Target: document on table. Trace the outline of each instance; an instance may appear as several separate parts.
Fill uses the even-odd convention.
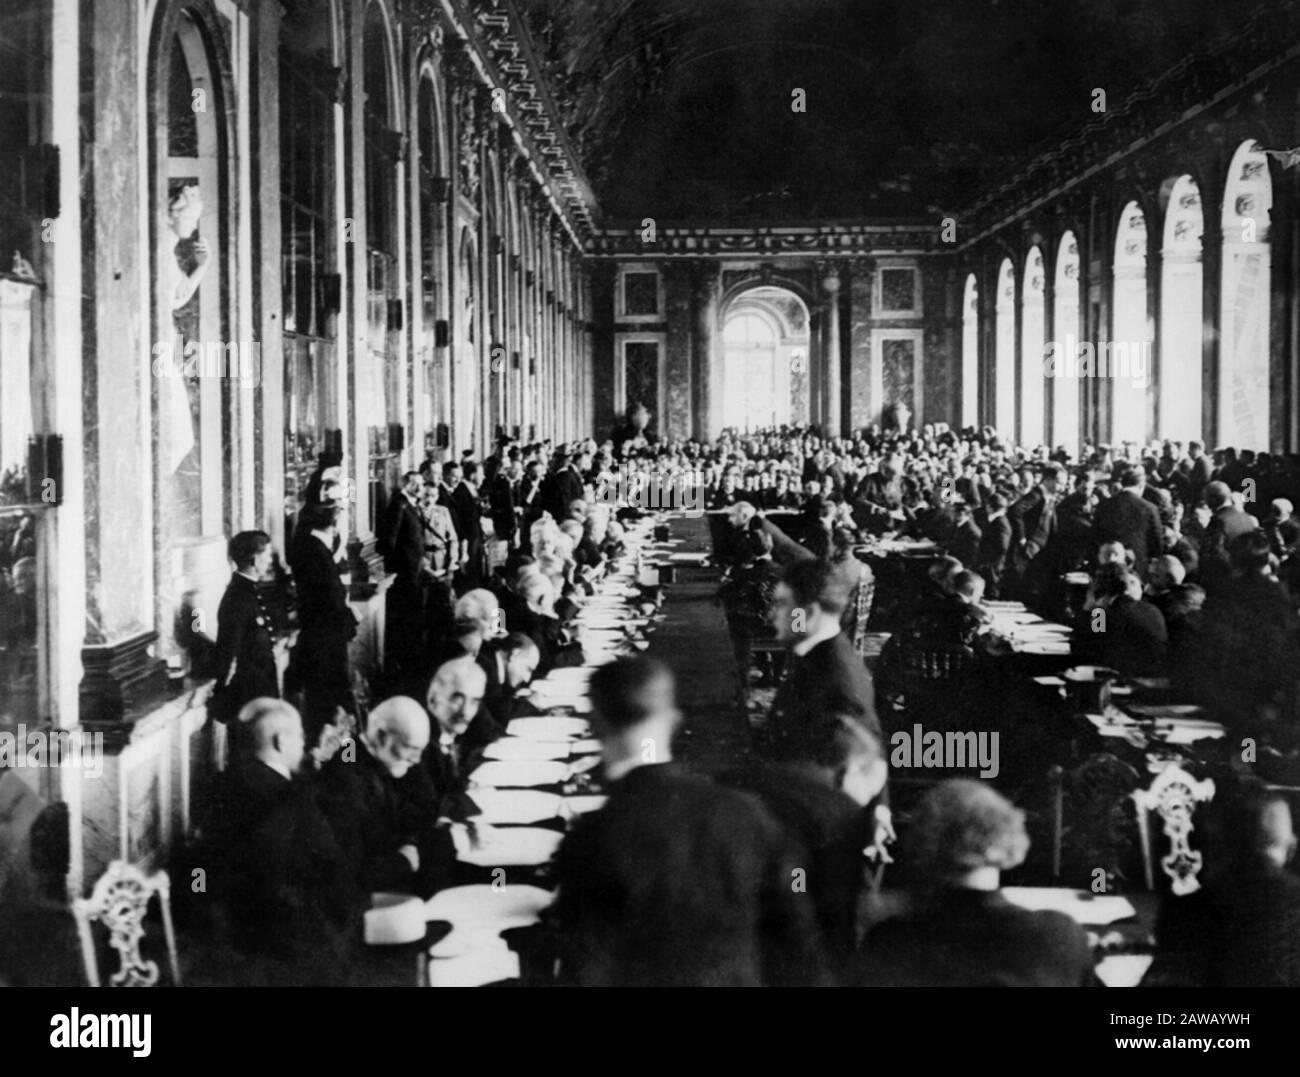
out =
[[[1087,891],[1050,887],[1005,887],[1001,892],[1008,901],[1032,911],[1050,910],[1063,912],[1082,925],[1103,926],[1136,916],[1136,908],[1121,895],[1095,895]]]

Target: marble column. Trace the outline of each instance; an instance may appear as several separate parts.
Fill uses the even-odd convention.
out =
[[[824,412],[826,432],[831,436],[838,437],[843,433],[841,397],[842,388],[839,299],[842,283],[838,270],[832,266],[820,282],[827,296],[824,344],[825,350]]]
[[[720,263],[704,261],[694,265],[693,286],[692,413],[691,436],[702,441],[710,438],[714,432],[713,411],[713,371],[721,275]]]

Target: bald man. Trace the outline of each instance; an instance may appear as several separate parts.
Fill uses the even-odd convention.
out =
[[[255,981],[282,984],[336,985],[344,983],[359,938],[363,900],[350,866],[302,771],[305,744],[301,718],[294,708],[278,699],[260,698],[247,703],[238,716],[252,755],[231,768],[214,859],[212,890],[226,907],[232,945],[255,960]]]
[[[450,842],[439,824],[438,794],[426,770],[418,765],[431,741],[431,723],[423,706],[413,698],[396,696],[383,701],[370,713],[365,733],[340,751],[320,770],[321,805],[335,830],[360,886],[367,892],[390,891],[430,896],[440,879]]]

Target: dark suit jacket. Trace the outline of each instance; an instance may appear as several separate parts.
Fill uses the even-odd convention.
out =
[[[320,541],[313,537],[304,547],[295,569],[300,629],[286,676],[293,684],[304,686],[309,693],[326,691],[338,695],[338,704],[347,706],[350,686],[347,644],[356,634],[356,621],[347,602],[347,594],[331,554]]]
[[[384,569],[405,581],[413,581],[419,578],[425,551],[423,518],[400,490],[390,499],[379,541],[379,548],[384,558]]]
[[[482,511],[478,505],[478,497],[462,479],[450,497],[455,509],[456,530],[462,539],[472,545],[481,545],[484,540],[484,523],[482,523]]]
[[[1129,675],[1162,675],[1165,671],[1168,642],[1167,627],[1159,609],[1149,602],[1121,596],[1102,611],[1086,611],[1080,615],[1072,637],[1072,652],[1083,661],[1113,668]],[[1105,613],[1105,618],[1094,621],[1094,613]]]
[[[718,782],[755,794],[775,820],[784,826],[806,856],[806,893],[811,897],[822,934],[823,947],[838,976],[846,969],[857,946],[856,931],[859,903],[867,885],[863,850],[872,838],[866,810],[806,768],[780,764],[756,764],[718,775]]]
[[[1047,508],[1046,493],[1042,486],[1036,486],[1008,508],[1006,519],[1010,521],[1015,539],[1029,541],[1028,557],[1036,557],[1047,545],[1055,532],[1055,501],[1051,508]]]
[[[804,657],[790,655],[786,676],[777,691],[768,720],[762,730],[760,741],[764,756],[778,761],[800,756],[800,747],[814,724],[840,708],[860,708],[864,713],[863,724],[878,737],[883,736],[876,711],[873,681],[864,661],[843,633],[815,645]]]
[[[514,486],[505,474],[497,474],[489,485],[488,495],[491,515],[496,540],[508,541],[515,535],[517,528],[514,495]]]
[[[982,532],[975,524],[973,520],[968,520],[955,528],[948,544],[948,552],[962,562],[964,567],[976,572],[982,538]]]
[[[278,698],[280,694],[271,633],[271,621],[254,582],[235,572],[224,594],[218,610],[216,674],[217,686],[213,693],[209,709],[214,718],[228,723],[234,721],[243,705],[253,699],[266,696]]]
[[[1158,513],[1154,505],[1129,490],[1122,490],[1113,496],[1102,500],[1097,506],[1094,516],[1094,540],[1097,545],[1109,541],[1118,541],[1134,553],[1136,570],[1145,576],[1148,560],[1163,551],[1163,534]]]
[[[332,830],[320,810],[307,778],[287,779],[259,760],[250,760],[229,770],[223,783],[222,812],[213,849],[216,871],[211,883],[227,909],[234,944],[245,951],[288,963],[286,982],[342,983],[359,939],[364,898]]]
[[[932,908],[908,917],[885,921],[869,931],[861,958],[859,983],[875,986],[991,986],[1064,987],[1082,986],[1090,982],[1093,959],[1084,929],[1064,914],[1052,911],[1030,911],[1014,906],[999,893],[953,889],[940,895]]]
[[[545,510],[549,512],[558,523],[567,518],[569,504],[574,500],[582,499],[584,492],[584,486],[580,476],[574,467],[570,465],[556,472],[547,479],[543,486],[542,496]]]
[[[640,766],[609,788],[609,801],[601,811],[583,816],[560,848],[555,873],[560,888],[552,917],[560,933],[562,979],[584,986],[749,986],[816,983],[824,979],[811,903],[791,888],[796,852],[781,829],[752,798],[689,773],[673,762]]]
[[[1004,515],[992,521],[986,521],[982,531],[976,561],[976,571],[985,578],[991,590],[995,588],[1004,571],[1012,536],[1011,524]]]
[[[427,771],[420,765],[412,766],[401,779],[394,779],[371,754],[359,738],[323,766],[319,778],[319,803],[339,842],[358,886],[365,892],[403,892],[429,897],[438,883],[438,868],[446,863],[450,836],[436,826],[439,815],[439,798]],[[398,850],[409,843],[416,846],[421,856],[418,875]]]

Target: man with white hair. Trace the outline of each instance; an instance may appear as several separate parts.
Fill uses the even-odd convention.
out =
[[[450,842],[439,828],[438,796],[427,771],[419,765],[431,740],[430,718],[417,700],[396,695],[380,703],[370,714],[364,736],[346,746],[320,770],[321,805],[348,857],[359,885],[368,893],[381,891],[413,893],[427,898],[433,891]]]

